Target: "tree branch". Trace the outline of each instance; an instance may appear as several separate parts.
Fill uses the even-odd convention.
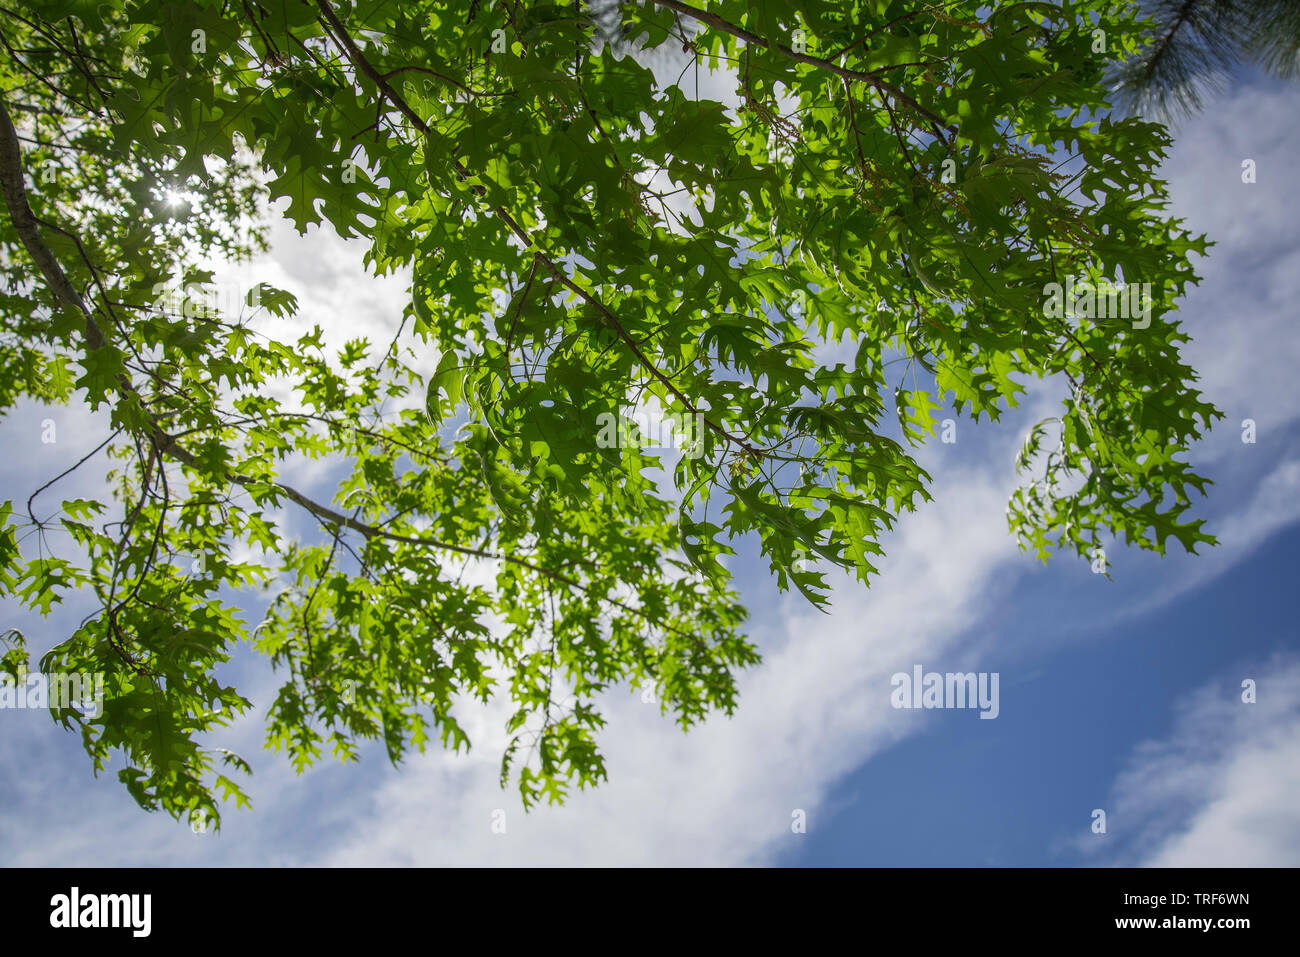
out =
[[[27,200],[17,136],[4,105],[0,101],[0,186],[15,229],[52,290],[65,302],[82,312],[87,321],[86,343],[93,352],[108,344],[84,301],[41,236],[38,223]],[[339,526],[353,529],[367,538],[378,537],[430,547],[488,560],[499,560],[522,566],[573,587],[584,588],[579,583],[526,560],[434,540],[397,535],[341,514],[314,501],[290,486],[230,471],[224,477],[241,487],[260,486],[273,488],[316,516]],[[203,470],[192,454],[150,416],[145,434],[158,451],[198,471]],[[119,390],[124,396],[141,397],[138,391],[124,375],[119,381]]]
[[[599,299],[576,283],[502,206],[492,207],[493,214],[505,224],[524,246],[523,251],[534,250],[535,254],[559,282],[597,310],[630,349],[639,363],[676,398],[688,412],[701,418],[710,429],[727,441],[743,448],[752,455],[761,456],[760,452],[743,439],[733,435],[711,420],[672,383],[645,355],[611,310]],[[387,81],[384,76],[368,60],[349,34],[328,0],[316,0],[329,32],[343,48],[356,69],[378,87],[381,97],[389,99],[417,130],[430,139],[433,135],[430,127]],[[454,158],[451,163],[462,181],[469,179],[471,174]],[[480,185],[473,189],[481,197],[485,191]]]
[[[39,225],[27,198],[19,139],[3,100],[0,100],[0,189],[17,234],[51,289],[61,301],[77,309],[86,317],[86,342],[93,351],[107,345],[107,340],[80,294],[64,272],[57,258],[45,243],[41,235]]]
[[[66,303],[82,312],[87,321],[86,342],[92,351],[103,348],[107,342],[84,301],[41,236],[38,222],[28,203],[18,138],[4,104],[0,99],[0,190],[16,231],[52,290]],[[353,529],[367,539],[378,538],[516,565],[583,592],[590,592],[589,588],[576,580],[525,559],[431,539],[397,534],[340,513],[315,501],[291,486],[278,482],[234,472],[225,472],[224,479],[251,491],[256,487],[274,489],[315,516],[337,527]],[[146,434],[157,456],[165,455],[197,471],[204,471],[196,458],[146,412],[147,420]],[[609,596],[596,596],[601,600],[641,617],[659,627],[682,634],[680,630],[654,619],[647,612]],[[123,397],[143,398],[128,378],[123,374],[118,380],[119,390]]]
[[[656,4],[703,23],[751,44],[778,52],[793,60],[823,69],[849,80],[858,80],[867,83],[881,93],[887,93],[914,109],[932,122],[951,132],[956,132],[956,128],[944,122],[943,118],[923,106],[902,90],[880,78],[877,73],[860,71],[843,67],[829,60],[798,52],[787,46],[774,43],[713,13],[673,0],[651,0]]]

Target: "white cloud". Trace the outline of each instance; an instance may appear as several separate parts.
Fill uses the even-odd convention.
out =
[[[891,709],[889,676],[918,662],[944,670],[963,664],[969,652],[955,640],[990,603],[993,575],[1015,552],[1003,529],[1004,490],[979,475],[954,471],[942,478],[939,502],[910,519],[894,543],[882,574],[890,584],[867,592],[850,584],[837,590],[833,617],[790,603],[782,620],[758,631],[776,643],[761,666],[742,677],[741,707],[731,720],[718,716],[683,736],[634,695],[615,700],[603,742],[610,760],[610,780],[594,791],[573,796],[563,808],[541,809],[525,818],[513,793],[501,793],[495,782],[495,761],[503,742],[500,719],[480,723],[474,759],[453,759],[440,754],[415,762],[379,789],[325,861],[352,864],[732,864],[764,861],[802,840],[790,828],[794,809],[807,811],[810,831],[816,829],[825,793],[835,779],[922,725],[928,716]],[[495,836],[490,828],[493,809],[507,810],[507,834]],[[928,720],[966,720],[969,712],[945,712]]]
[[[1120,861],[1160,867],[1249,866],[1295,867],[1300,863],[1300,808],[1295,799],[1300,790],[1300,658],[1290,655],[1230,674],[1194,693],[1179,709],[1170,736],[1138,744],[1114,786],[1108,806],[1108,837],[1121,846]],[[1242,680],[1255,680],[1257,703],[1243,703]],[[1111,845],[1112,841],[1084,838],[1082,848],[1096,850]]]
[[[1293,159],[1300,149],[1300,133],[1293,122],[1298,97],[1292,85],[1268,91],[1248,87],[1219,100],[1177,132],[1175,148],[1164,172],[1173,184],[1171,212],[1195,232],[1204,232],[1214,244],[1205,258],[1193,257],[1195,268],[1205,279],[1184,298],[1178,315],[1194,338],[1185,348],[1186,360],[1199,372],[1203,392],[1224,411],[1226,416],[1197,454],[1196,461],[1257,451],[1240,443],[1242,419],[1256,419],[1261,444],[1282,434],[1283,427],[1300,413],[1294,390],[1295,369],[1300,365],[1300,339],[1295,330],[1295,308],[1300,299],[1300,221],[1295,217]],[[1247,158],[1256,159],[1258,178],[1254,184],[1242,183],[1240,162]]]

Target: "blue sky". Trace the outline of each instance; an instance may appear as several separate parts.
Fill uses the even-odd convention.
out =
[[[1028,577],[1006,597],[1005,607],[978,627],[1035,636],[1043,646],[1014,659],[1019,682],[1002,686],[1000,715],[993,729],[970,714],[943,714],[922,732],[871,760],[828,789],[825,826],[781,856],[781,863],[805,865],[960,866],[1062,866],[1127,862],[1131,830],[1149,824],[1108,815],[1107,836],[1090,833],[1092,810],[1112,807],[1112,781],[1122,772],[1139,742],[1166,739],[1177,730],[1179,702],[1208,686],[1225,703],[1240,695],[1239,676],[1256,678],[1261,694],[1274,694],[1278,663],[1296,644],[1293,585],[1300,548],[1294,537],[1281,532],[1251,557],[1170,607],[1107,626],[1109,595],[1084,595],[1069,574]],[[1089,641],[1067,642],[1043,627],[1044,610],[1055,605],[1085,627]],[[1300,848],[1292,837],[1276,863],[1300,863]],[[1169,813],[1188,814],[1190,805],[1170,803]]]
[[[929,445],[918,457],[934,478],[934,502],[902,520],[871,590],[838,581],[830,616],[778,592],[765,564],[743,553],[733,565],[766,661],[742,677],[740,711],[684,735],[631,692],[613,695],[604,743],[611,781],[558,807],[523,814],[516,794],[496,786],[504,711],[489,706],[466,720],[476,747],[468,755],[418,754],[394,771],[374,748],[354,767],[327,761],[300,777],[261,746],[261,720],[277,678],[244,649],[228,669],[258,708],[218,741],[252,760],[254,812],[230,812],[220,835],[194,835],[185,824],[138,810],[111,770],[95,779],[76,737],[58,731],[43,713],[0,711],[0,864],[287,864],[1294,865],[1300,861],[1300,662],[1294,589],[1300,498],[1300,405],[1294,382],[1300,363],[1300,216],[1293,183],[1300,90],[1249,78],[1181,126],[1168,166],[1176,215],[1218,243],[1197,266],[1205,281],[1186,298],[1179,316],[1194,339],[1187,352],[1225,418],[1196,450],[1195,460],[1216,483],[1199,509],[1223,544],[1199,557],[1156,557],[1118,546],[1108,551],[1113,581],[1066,555],[1043,567],[1014,547],[1002,513],[1016,481],[1011,461],[1029,424],[1052,412],[1060,396],[1040,387],[999,423],[979,427],[962,420],[955,445]],[[261,275],[301,296],[300,323],[319,322],[332,337],[389,329],[404,300],[404,278],[363,278],[357,249],[315,232],[304,239],[281,229]],[[1,423],[0,498],[19,499],[101,440],[93,419],[80,412],[22,408]],[[890,707],[891,675],[919,664],[932,671],[998,672],[1000,716],[983,721],[971,710],[902,711]],[[0,623],[22,627],[39,655],[86,612],[71,603],[45,621],[0,604]],[[326,475],[305,471],[289,481],[324,491]],[[60,441],[43,445],[40,423],[53,414]],[[1244,158],[1257,161],[1257,183],[1240,182]],[[1245,677],[1257,681],[1257,703],[1240,701]],[[1107,833],[1091,833],[1093,809],[1106,810]],[[1241,422],[1256,420],[1257,442],[1241,442]],[[506,812],[506,834],[489,827],[496,810]],[[292,531],[311,532],[301,516],[285,515]],[[808,822],[805,834],[790,828],[799,811]]]

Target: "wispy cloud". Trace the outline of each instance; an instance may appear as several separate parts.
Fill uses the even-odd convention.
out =
[[[1107,834],[1082,838],[1080,848],[1115,863],[1170,867],[1211,866],[1297,866],[1300,862],[1300,808],[1295,799],[1300,790],[1300,657],[1289,655],[1244,667],[1196,691],[1177,711],[1173,731],[1164,739],[1144,741],[1134,749],[1107,802]],[[1255,704],[1244,701],[1246,680],[1254,682]]]

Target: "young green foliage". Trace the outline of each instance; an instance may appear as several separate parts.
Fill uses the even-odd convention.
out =
[[[1009,510],[1012,530],[1041,556],[1061,546],[1085,555],[1113,534],[1162,553],[1170,536],[1189,549],[1212,540],[1184,512],[1205,482],[1180,458],[1218,413],[1195,391],[1172,310],[1206,244],[1163,216],[1166,190],[1154,173],[1169,142],[1159,125],[1103,118],[1106,56],[1092,49],[1095,20],[1121,39],[1136,28],[1126,3],[952,3],[627,3],[595,19],[578,4],[331,0],[286,3],[30,0],[24,13],[0,12],[10,59],[0,71],[5,110],[2,389],[6,409],[24,397],[108,409],[116,504],[65,502],[61,514],[3,511],[0,590],[44,612],[75,589],[93,592],[99,610],[43,658],[45,669],[107,673],[104,715],[67,714],[99,769],[116,749],[128,760],[121,779],[145,808],[217,817],[217,791],[242,803],[241,759],[207,743],[250,703],[214,673],[247,640],[287,675],[268,713],[268,743],[302,769],[326,751],[352,760],[361,741],[381,738],[393,762],[434,734],[451,750],[471,745],[457,718],[457,699],[507,696],[512,708],[502,772],[529,805],[602,780],[600,697],[617,686],[648,687],[683,727],[736,706],[736,672],[757,660],[725,561],[735,544],[762,549],[778,584],[824,607],[830,590],[808,557],[869,580],[895,519],[928,498],[927,476],[906,448],[934,434],[937,410],[996,420],[1036,376],[1068,390],[1055,431],[1036,429],[1023,466],[1032,473],[1044,442],[1059,444]],[[361,240],[374,273],[410,270],[410,306],[381,333],[327,351],[319,327],[303,334],[292,294],[264,287],[239,316],[155,303],[157,287],[204,256],[229,258],[261,248],[262,232],[244,222],[264,197],[301,230],[318,223]],[[1156,291],[1146,325],[1044,307],[1045,289],[1070,277],[1149,284]],[[645,402],[700,426],[697,446],[674,459],[601,441],[601,421]],[[331,503],[285,484],[285,469],[308,460],[344,469]],[[256,628],[239,617],[238,590],[279,582]],[[737,106],[695,97],[692,70],[729,77]],[[320,537],[287,538],[281,508],[319,521]],[[166,196],[190,187],[203,202],[179,217]],[[61,529],[64,557],[52,558],[43,543]],[[40,551],[16,544],[29,519]]]

